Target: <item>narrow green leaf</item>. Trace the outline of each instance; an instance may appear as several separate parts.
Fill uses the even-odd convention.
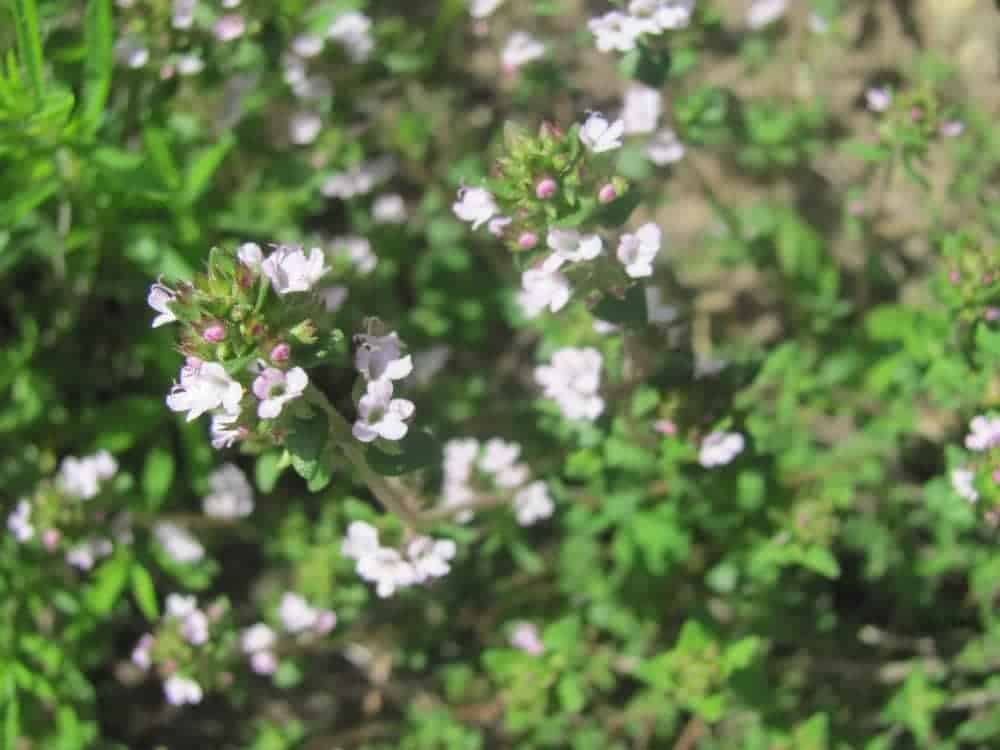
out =
[[[156,621],[159,617],[159,608],[154,583],[148,571],[142,565],[134,565],[131,572],[131,583],[132,593],[144,616],[150,621]]]
[[[179,190],[182,183],[180,172],[169,147],[165,133],[160,129],[148,126],[143,133],[143,137],[147,153],[157,174],[164,185],[174,191]]]
[[[219,142],[201,151],[193,159],[187,170],[185,185],[185,200],[188,205],[192,204],[202,196],[211,183],[212,179],[228,153],[235,143],[235,139],[228,132]]]
[[[100,123],[111,88],[113,65],[113,29],[111,0],[90,0],[87,8],[84,31],[86,54],[84,65],[84,74],[83,101],[81,118],[85,132],[91,134],[96,131]]]
[[[147,456],[143,467],[142,484],[149,506],[154,508],[160,505],[165,498],[172,483],[175,471],[175,464],[172,452],[162,447],[156,447],[151,450]]]
[[[120,549],[115,555],[100,566],[95,573],[93,585],[87,590],[86,599],[90,608],[96,615],[103,616],[109,614],[129,580],[129,573],[131,565],[131,555],[126,551]]]
[[[44,91],[44,84],[42,43],[35,0],[13,0],[16,36],[20,59],[36,97],[40,100]]]
[[[622,299],[606,294],[593,309],[594,316],[602,320],[618,325],[629,327],[644,326],[648,321],[647,307],[644,286],[640,283],[629,287]]]

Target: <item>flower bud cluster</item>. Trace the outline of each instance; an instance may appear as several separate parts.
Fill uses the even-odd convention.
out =
[[[154,632],[143,635],[134,648],[131,657],[132,662],[143,671],[155,671],[163,683],[164,695],[170,704],[178,706],[201,703],[205,690],[224,686],[232,677],[225,670],[233,654],[233,643],[223,622],[229,610],[228,604],[222,599],[203,609],[199,606],[196,597],[171,594],[166,597],[166,610]]]
[[[475,437],[449,440],[444,446],[442,508],[454,511],[455,519],[464,524],[474,516],[473,506],[487,498],[510,497],[519,525],[529,526],[553,514],[555,506],[543,481],[532,481],[530,467],[519,460],[522,450],[520,444],[493,437],[481,444]]]
[[[1000,258],[994,248],[985,246],[968,235],[962,234],[947,238],[943,249],[946,260],[946,282],[943,286],[942,296],[964,322],[970,323],[977,320],[992,322],[1000,319]]]
[[[113,552],[115,542],[126,544],[131,542],[130,520],[126,512],[110,517],[117,505],[110,482],[117,473],[117,462],[107,451],[80,458],[71,456],[64,458],[54,479],[42,481],[30,497],[21,498],[7,518],[7,529],[18,543],[42,549],[50,555],[62,554],[68,564],[80,570],[89,570],[100,560]],[[98,528],[108,530],[98,535],[92,531]]]
[[[257,244],[245,243],[235,254],[212,250],[207,273],[174,289],[158,282],[150,290],[148,302],[157,313],[153,327],[180,322],[179,349],[187,357],[179,378],[166,400],[169,409],[186,413],[189,422],[204,414],[211,415],[213,446],[223,448],[243,439],[279,440],[282,418],[297,407],[310,381],[303,366],[322,360],[340,339],[322,297],[321,283],[330,271],[323,249],[280,245],[266,255]]]
[[[887,86],[874,86],[865,91],[865,104],[870,111],[879,117],[878,134],[880,143],[889,149],[900,152],[908,159],[924,155],[929,143],[940,138],[953,138],[962,134],[964,126],[938,92],[929,87],[896,91]]]
[[[447,539],[435,539],[420,535],[411,538],[401,550],[380,543],[378,530],[370,524],[360,521],[350,523],[341,547],[341,553],[346,557],[355,561],[356,572],[362,579],[374,584],[379,597],[385,598],[393,595],[396,591],[442,577],[450,571],[450,562],[455,557],[457,550],[455,542]]]
[[[958,495],[971,503],[977,503],[981,498],[986,497],[991,508],[1000,505],[1000,416],[978,415],[969,422],[969,431],[964,439],[964,446],[971,453],[962,465],[952,470],[950,478],[953,489]]]

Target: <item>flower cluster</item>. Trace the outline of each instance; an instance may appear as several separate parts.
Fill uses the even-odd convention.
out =
[[[41,482],[30,497],[21,498],[7,519],[7,529],[18,543],[39,545],[49,554],[63,552],[66,563],[80,570],[90,570],[99,560],[113,553],[115,540],[126,544],[131,542],[130,518],[127,513],[118,513],[108,522],[109,514],[113,513],[117,504],[107,491],[110,481],[117,474],[118,464],[107,451],[100,451],[92,455],[78,458],[70,456],[63,460],[55,477]],[[95,535],[92,530],[101,526],[109,528],[110,534]]]
[[[555,351],[549,364],[536,367],[534,375],[536,381],[543,389],[544,397],[554,399],[565,419],[594,421],[604,412],[605,402],[599,393],[603,358],[597,350],[591,347],[581,348],[568,347]]]
[[[729,464],[745,449],[745,438],[741,433],[717,431],[706,435],[701,443],[698,460],[701,465],[706,468],[713,468]]]
[[[972,453],[965,462],[951,471],[950,478],[953,489],[958,495],[971,503],[976,503],[985,495],[994,506],[1000,498],[1000,463],[997,450],[1000,446],[1000,417],[984,415],[977,415],[969,422],[969,431],[964,440],[964,445]]]
[[[227,603],[220,601],[205,609],[199,608],[196,597],[171,594],[166,597],[166,610],[155,632],[143,635],[133,649],[131,661],[144,672],[154,668],[163,682],[164,695],[170,704],[178,706],[200,703],[203,698],[205,687],[224,682],[227,674],[223,669],[230,656],[232,649],[229,639],[225,637],[221,623],[228,610]]]
[[[247,517],[252,513],[254,506],[254,496],[252,487],[243,472],[234,464],[226,463],[209,476],[210,493],[203,498],[202,505],[203,511],[207,516],[222,520],[233,520]]]
[[[416,536],[408,541],[402,550],[382,545],[379,540],[378,530],[370,524],[360,521],[350,523],[341,547],[342,554],[356,563],[355,568],[359,577],[375,585],[377,596],[384,598],[389,597],[398,590],[442,577],[450,571],[450,562],[455,556],[457,549],[453,541],[446,539],[437,540],[424,536]]]
[[[532,481],[529,467],[519,460],[523,448],[517,443],[493,437],[482,444],[474,438],[451,439],[444,445],[442,507],[454,511],[456,520],[466,522],[474,516],[471,507],[486,498],[497,496],[510,496],[518,523],[523,526],[529,526],[553,514],[555,507],[544,481]]]
[[[156,524],[153,528],[153,536],[169,558],[177,564],[186,565],[198,562],[204,558],[205,552],[203,545],[188,531],[175,523],[167,521],[163,521]]]
[[[177,321],[181,324],[180,351],[187,356],[178,380],[165,401],[171,410],[186,413],[188,422],[208,413],[212,418],[212,444],[219,449],[250,438],[276,440],[281,434],[280,420],[303,395],[309,383],[305,369],[296,362],[314,360],[340,337],[337,330],[321,336],[317,321],[325,327],[329,314],[318,290],[330,269],[323,249],[280,245],[267,254],[255,243],[244,243],[234,255],[213,249],[206,274],[174,289],[157,282],[150,291],[149,304],[158,314],[153,323],[154,327]]]
[[[665,166],[677,162],[684,156],[685,148],[672,128],[658,129],[662,106],[662,96],[657,89],[640,84],[633,84],[625,91],[621,116],[625,135],[649,135],[643,152],[656,166]]]
[[[637,45],[645,43],[647,37],[656,37],[668,31],[686,28],[690,23],[694,12],[695,0],[631,0],[627,7],[627,12],[612,11],[590,20],[587,26],[595,38],[598,49],[603,52],[629,52],[636,49]]]
[[[336,614],[332,610],[315,607],[299,594],[287,590],[282,596],[278,605],[277,616],[282,628],[286,634],[299,640],[321,637],[327,634],[335,627],[337,620]],[[273,628],[261,622],[244,629],[240,637],[240,648],[249,661],[252,671],[261,675],[269,675],[274,673],[278,666],[277,650],[279,637]]]

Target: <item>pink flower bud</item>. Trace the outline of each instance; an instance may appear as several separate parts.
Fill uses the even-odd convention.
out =
[[[923,110],[918,107],[912,107],[910,113],[911,119],[915,122],[921,120],[923,117]]]
[[[538,238],[536,234],[532,232],[523,232],[518,239],[518,246],[523,249],[527,250],[537,246]]]
[[[273,347],[270,353],[270,359],[274,362],[283,362],[288,360],[290,356],[290,346],[286,343],[282,342]]]
[[[547,177],[541,180],[537,183],[535,192],[538,198],[543,200],[551,198],[557,191],[558,186],[554,179]]]
[[[210,343],[218,343],[224,340],[226,336],[226,331],[223,325],[217,323],[211,325],[204,330],[202,335],[204,340]]]
[[[984,316],[987,321],[992,322],[997,321],[1000,317],[1000,308],[994,307],[989,307],[985,312]]]
[[[616,189],[612,184],[608,183],[601,187],[598,194],[599,203],[607,204],[615,200],[618,196]]]
[[[982,284],[988,285],[993,283],[994,278],[992,274],[987,273],[983,275],[982,280]]]
[[[653,427],[656,432],[662,435],[672,436],[676,434],[677,430],[675,423],[671,420],[667,419],[660,419],[655,422]]]
[[[43,543],[46,549],[51,552],[56,548],[61,538],[61,534],[59,530],[55,529],[47,529],[43,534]]]
[[[996,484],[1000,484],[1000,467],[992,472],[991,477]]]
[[[960,273],[956,270],[952,270],[948,275],[949,282],[954,285],[959,283],[961,278]]]

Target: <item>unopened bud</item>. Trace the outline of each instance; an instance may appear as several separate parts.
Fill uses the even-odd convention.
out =
[[[291,350],[289,344],[282,342],[273,347],[270,353],[270,359],[274,362],[283,362],[289,359]]]
[[[538,198],[543,200],[551,198],[557,192],[558,186],[554,179],[547,177],[541,180],[537,183],[535,192]]]
[[[532,232],[523,232],[518,239],[518,246],[522,249],[526,250],[534,248],[537,244],[538,238],[536,234]]]
[[[211,325],[204,330],[202,335],[204,340],[210,343],[218,343],[224,340],[226,336],[226,330],[223,325],[217,323]]]
[[[598,199],[600,203],[607,204],[615,200],[619,196],[613,184],[608,183],[601,187],[598,194]]]

